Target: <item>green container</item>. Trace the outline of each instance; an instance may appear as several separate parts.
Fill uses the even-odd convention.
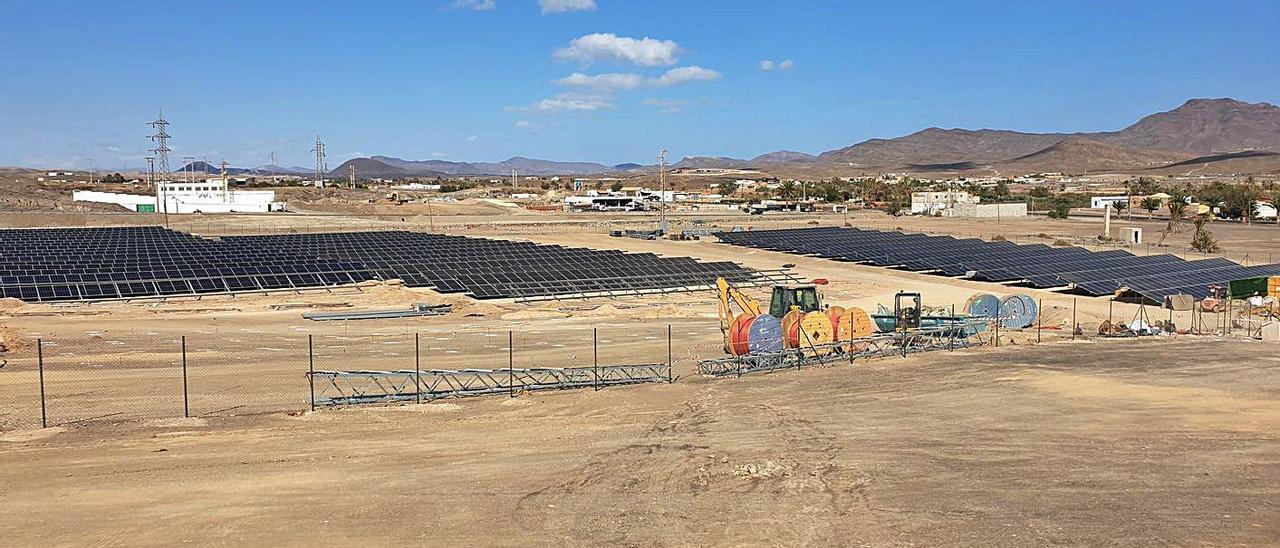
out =
[[[1257,295],[1267,295],[1268,281],[1267,277],[1253,277],[1229,282],[1228,295],[1232,298],[1245,298]]]
[[[154,213],[156,210],[156,206],[153,204],[137,204],[136,209],[137,212],[150,213]]]

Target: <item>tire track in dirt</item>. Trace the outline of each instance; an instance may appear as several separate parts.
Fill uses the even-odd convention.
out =
[[[651,422],[634,442],[589,455],[562,480],[524,494],[513,510],[513,518],[526,527],[554,531],[564,540],[644,546],[664,539],[683,538],[691,542],[749,542],[753,539],[784,537],[791,543],[839,543],[859,508],[867,505],[866,490],[872,479],[842,455],[839,439],[814,420],[802,416],[793,409],[762,403],[746,406],[748,413],[729,411],[745,407],[724,400],[736,397],[714,388],[681,403],[677,411]]]

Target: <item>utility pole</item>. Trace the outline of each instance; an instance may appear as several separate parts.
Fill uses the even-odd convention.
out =
[[[661,234],[665,236],[667,231],[667,224],[665,216],[666,204],[666,192],[665,171],[666,163],[665,158],[667,151],[665,148],[661,148],[658,156],[660,171],[660,209],[659,207],[660,218],[658,230]]]
[[[148,188],[151,189],[157,188],[155,186],[155,168],[154,166],[156,158],[150,156],[145,158],[148,164],[148,173],[147,178],[148,184]]]
[[[94,166],[93,168],[94,160],[91,158],[88,159],[89,167],[89,175],[88,182],[91,186],[94,182]]]
[[[352,189],[356,188],[356,170],[355,163],[353,162],[348,164],[348,171],[349,185]]]
[[[195,158],[191,156],[183,156],[184,167],[183,171],[185,171],[187,176],[187,180],[188,184],[194,183],[194,175],[193,168],[192,164]]]
[[[512,171],[512,189],[514,193],[518,186],[518,173],[517,169],[513,168]]]

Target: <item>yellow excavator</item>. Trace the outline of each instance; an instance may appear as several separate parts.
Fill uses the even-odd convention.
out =
[[[770,304],[767,315],[759,302],[720,277],[717,281],[719,319],[725,343],[724,348],[727,353],[737,355],[769,351],[775,349],[809,347],[869,335],[874,328],[869,316],[859,308],[835,306],[824,307],[815,284],[773,285]],[[734,314],[735,305],[739,312]]]

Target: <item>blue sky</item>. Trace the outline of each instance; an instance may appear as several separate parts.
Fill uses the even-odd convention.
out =
[[[900,136],[929,126],[1054,131],[1111,130],[1194,97],[1226,97],[1280,103],[1280,1],[1071,1],[934,2],[606,0],[435,0],[359,2],[193,2],[8,0],[0,52],[0,165],[137,168],[149,147],[147,123],[161,107],[172,124],[174,166],[186,155],[245,166],[264,164],[273,150],[283,165],[309,166],[312,141],[318,132],[328,144],[331,168],[350,156],[381,154],[413,159],[493,161],[516,155],[561,160],[650,163],[661,145],[675,158],[690,155],[752,156],[781,148],[816,153],[871,138]]]

